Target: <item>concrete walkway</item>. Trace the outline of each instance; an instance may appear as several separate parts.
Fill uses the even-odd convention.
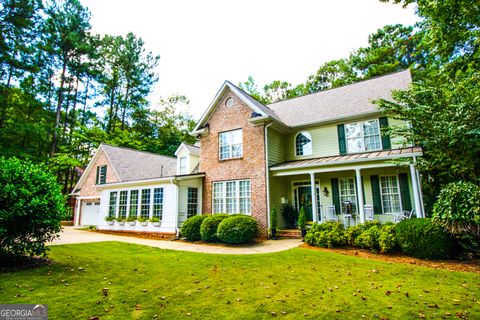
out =
[[[224,254],[253,254],[277,252],[286,250],[297,247],[301,244],[301,240],[297,239],[271,240],[265,241],[261,243],[247,246],[220,246],[201,244],[197,244],[180,241],[154,240],[117,235],[105,234],[89,231],[76,229],[72,227],[64,227],[59,239],[53,241],[48,245],[55,245],[72,244],[96,242],[113,241],[117,241],[137,244],[166,249],[195,252],[203,253]]]

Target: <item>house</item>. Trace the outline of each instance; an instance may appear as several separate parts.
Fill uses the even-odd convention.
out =
[[[182,143],[176,151],[177,158],[105,144],[99,146],[75,187],[73,193],[77,199],[77,204],[74,217],[74,225],[94,225],[101,229],[171,233],[176,233],[178,224],[190,217],[201,212],[202,182],[203,175],[198,173],[199,147]],[[141,217],[148,219],[155,217],[162,221],[158,227],[149,222],[146,227],[137,223],[107,224],[105,217],[127,218],[129,216]]]
[[[106,223],[101,219],[109,213],[124,215],[130,204],[131,190],[141,190],[140,186],[148,186],[153,194],[158,186],[164,187],[162,226],[160,230],[171,230],[182,223],[186,213],[194,215],[194,210],[188,210],[190,205],[189,188],[197,188],[196,213],[244,213],[254,216],[265,233],[269,226],[269,213],[272,208],[280,209],[288,204],[298,210],[303,207],[310,222],[335,220],[352,223],[375,219],[384,222],[398,220],[406,209],[419,217],[424,216],[419,174],[413,164],[422,153],[421,147],[409,145],[400,137],[390,138],[382,133],[382,129],[391,126],[409,126],[407,122],[385,117],[371,101],[381,98],[390,99],[392,90],[407,89],[411,82],[410,72],[406,70],[384,76],[267,105],[262,104],[228,81],[224,83],[191,134],[198,138],[199,147],[182,144],[176,152],[176,160],[156,155],[164,161],[164,165],[150,163],[150,168],[137,177],[138,162],[134,160],[135,151],[125,159],[121,155],[123,149],[117,148],[117,159],[109,164],[113,167],[129,166],[132,177],[126,179],[107,170],[105,184],[97,183],[94,189],[100,192],[99,223]],[[90,190],[97,171],[103,178],[101,167],[108,154],[104,156],[95,156],[83,176],[90,175]],[[88,178],[81,177],[78,188],[82,194],[82,179],[86,183]],[[288,225],[280,216],[280,227]],[[176,173],[167,166],[171,161]],[[115,147],[102,145],[100,149]],[[133,161],[130,166],[122,161]]]

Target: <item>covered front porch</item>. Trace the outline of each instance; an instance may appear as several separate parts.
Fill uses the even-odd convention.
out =
[[[298,212],[302,207],[306,210],[307,219],[310,223],[332,221],[339,221],[348,226],[375,220],[382,222],[397,222],[408,217],[423,217],[424,215],[419,177],[417,171],[413,165],[399,165],[382,161],[373,161],[350,164],[326,165],[311,166],[307,168],[289,165],[274,166],[270,168],[269,186],[270,192],[270,207],[279,210],[279,227],[291,227],[281,214],[284,207],[290,205]]]

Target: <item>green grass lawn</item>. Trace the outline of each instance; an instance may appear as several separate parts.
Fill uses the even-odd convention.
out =
[[[96,315],[101,319],[269,319],[274,317],[288,319],[311,318],[337,319],[384,318],[389,319],[442,318],[466,316],[470,319],[480,319],[480,275],[432,269],[417,266],[383,262],[299,248],[279,253],[256,255],[216,255],[171,251],[124,243],[109,242],[77,245],[52,246],[50,254],[53,264],[39,269],[0,274],[0,303],[48,303],[50,319],[87,319]],[[103,295],[102,288],[108,288],[108,296]]]

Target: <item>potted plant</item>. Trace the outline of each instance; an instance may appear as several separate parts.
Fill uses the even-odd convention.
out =
[[[298,221],[298,227],[301,231],[301,235],[303,239],[304,238],[306,234],[306,215],[304,207],[301,207],[299,214]]]
[[[276,208],[272,208],[270,215],[270,234],[271,238],[275,240],[277,239],[276,235],[277,231],[277,222],[278,224],[277,217],[277,210]]]
[[[105,217],[105,221],[106,221],[108,225],[113,225],[115,221],[116,220],[114,216],[107,216]]]
[[[126,220],[130,226],[135,226],[136,222],[136,217],[134,216],[128,216]]]
[[[149,221],[154,225],[152,226],[159,227],[160,227],[161,223],[160,219],[157,217],[152,217]]]
[[[137,219],[141,226],[147,226],[148,224],[148,219],[144,217],[140,217],[142,216],[138,217]]]
[[[118,224],[118,225],[123,226],[125,225],[126,218],[124,217],[118,217],[116,220]]]

